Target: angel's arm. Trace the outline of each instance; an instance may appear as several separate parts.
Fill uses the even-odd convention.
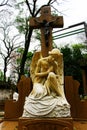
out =
[[[41,62],[38,62],[37,67],[35,72],[35,76],[38,76],[43,77],[48,75],[50,71],[51,72],[53,70],[53,66],[49,67],[47,71],[43,72],[41,72]]]

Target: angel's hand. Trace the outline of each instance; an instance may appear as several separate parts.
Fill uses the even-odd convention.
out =
[[[53,72],[53,66],[48,69],[48,73],[51,72]]]

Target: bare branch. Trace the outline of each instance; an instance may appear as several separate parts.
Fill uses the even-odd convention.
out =
[[[49,0],[47,4],[48,5],[52,4],[57,0]]]
[[[26,3],[30,12],[30,13],[33,17],[32,9],[31,11],[30,5],[28,1],[29,0],[26,0]]]
[[[0,38],[0,41],[3,43],[4,47],[5,50],[2,49],[4,48],[1,49],[0,54],[2,57],[4,61],[4,79],[6,79],[6,74],[8,63],[9,65],[12,57],[12,54],[14,51],[15,50],[19,47],[20,47],[20,44],[16,41],[19,41],[19,37],[20,39],[19,35],[20,34],[18,34],[14,36],[11,36],[10,38],[10,30],[12,33],[12,28],[10,27],[13,27],[12,23],[9,25],[5,23],[2,23],[2,27],[0,27],[0,28],[2,31],[1,32],[3,33],[0,33],[4,36]],[[17,44],[18,45],[15,44],[16,42]]]
[[[5,58],[5,56],[1,51],[0,54],[1,55],[4,60]]]
[[[36,9],[36,4],[37,0],[33,0],[33,4],[34,2],[33,7],[33,17]]]
[[[8,0],[4,0],[0,3],[0,7],[3,6],[7,5],[8,6],[12,7],[8,2],[10,1]]]
[[[7,4],[9,0],[5,0],[7,1],[3,0],[0,4],[0,6],[2,6],[7,5]]]
[[[54,0],[49,0],[47,4],[41,6],[37,11],[34,16],[35,17],[38,15],[41,10],[42,7],[52,5],[50,4],[56,1]]]

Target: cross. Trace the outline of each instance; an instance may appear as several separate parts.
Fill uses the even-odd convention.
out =
[[[51,10],[50,6],[45,6],[41,8],[41,15],[40,17],[32,18],[31,18],[29,22],[30,22],[30,27],[32,27],[34,29],[41,29],[41,49],[42,55],[43,57],[48,56],[48,53],[51,49],[52,51],[52,41],[53,43],[52,36],[52,29],[55,28],[62,28],[63,26],[63,17],[61,16],[52,16],[51,14]]]

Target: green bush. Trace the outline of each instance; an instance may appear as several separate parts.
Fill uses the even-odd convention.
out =
[[[67,45],[61,48],[60,49],[63,54],[64,66],[64,75],[67,76],[74,76],[72,77],[80,82],[80,86],[79,93],[83,93],[83,84],[82,75],[82,71],[81,62],[83,65],[83,59],[87,63],[87,60],[86,61],[85,59],[87,59],[87,54],[87,53],[83,54],[82,51],[84,52],[84,49],[87,50],[86,46],[81,44],[74,44],[74,45],[70,47]],[[86,69],[87,68],[87,64],[84,65],[86,65]]]

